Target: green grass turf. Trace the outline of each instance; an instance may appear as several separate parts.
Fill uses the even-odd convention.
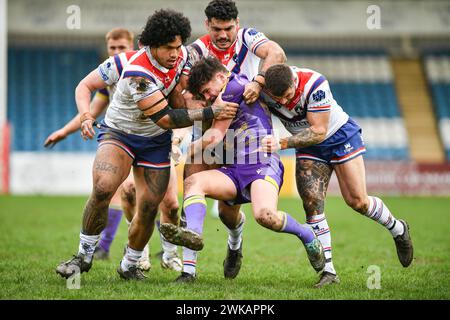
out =
[[[415,259],[411,267],[405,269],[398,262],[393,241],[389,233],[380,225],[354,212],[339,198],[329,198],[326,207],[328,221],[332,229],[334,263],[341,279],[341,284],[318,290],[311,288],[317,277],[308,262],[303,248],[295,236],[275,233],[258,226],[251,217],[248,205],[244,207],[248,218],[244,233],[244,257],[242,269],[238,277],[233,281],[223,279],[222,263],[225,253],[227,232],[221,222],[208,215],[205,224],[205,247],[199,256],[198,267],[199,276],[196,283],[180,285],[173,282],[178,273],[162,270],[156,257],[152,256],[152,269],[148,274],[150,278],[143,282],[126,282],[119,279],[116,271],[127,236],[127,227],[124,221],[120,225],[117,236],[113,244],[110,261],[96,261],[90,272],[82,274],[80,290],[67,290],[65,280],[59,277],[54,270],[58,263],[71,257],[77,250],[82,210],[86,197],[15,197],[1,196],[0,204],[0,299],[7,299],[450,299],[450,198],[384,198],[385,202],[398,218],[404,218],[409,222],[415,248]],[[369,290],[366,285],[369,275],[366,269],[371,265],[378,265],[381,271],[381,290]],[[303,212],[297,199],[281,199],[279,207],[304,222]],[[160,250],[159,238],[156,232],[151,239],[151,251],[153,255]]]

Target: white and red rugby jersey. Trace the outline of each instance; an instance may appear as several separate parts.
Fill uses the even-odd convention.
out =
[[[192,64],[202,57],[210,56],[214,56],[220,60],[222,64],[226,66],[228,70],[238,74],[245,74],[250,81],[257,75],[260,62],[260,58],[255,53],[258,48],[269,40],[264,34],[253,28],[244,28],[238,30],[235,42],[226,50],[218,49],[213,43],[209,34],[205,35],[194,42],[189,46]]]
[[[296,88],[294,97],[288,104],[282,105],[275,101],[267,94],[263,92],[261,94],[262,98],[267,104],[271,113],[278,117],[287,130],[293,135],[298,134],[301,130],[311,126],[306,118],[307,112],[330,112],[330,116],[326,138],[331,136],[343,125],[348,121],[349,117],[333,98],[328,82],[324,76],[317,72],[309,69],[292,66],[291,70],[294,76],[295,88]]]
[[[116,85],[118,81],[123,70],[123,66],[127,64],[129,59],[138,51],[133,50],[132,51],[124,52],[110,57],[103,63],[98,67],[98,71],[103,80],[109,85],[106,88],[98,90],[96,94],[98,95],[102,95],[110,101],[111,101],[116,89]]]
[[[153,137],[161,134],[166,131],[157,125],[147,117],[143,116],[142,112],[137,105],[139,101],[152,95],[159,91],[166,97],[168,96],[178,83],[179,79],[182,74],[189,75],[190,66],[187,51],[183,45],[174,68],[168,69],[160,65],[151,54],[149,47],[144,47],[126,60],[127,56],[122,54],[111,57],[101,64],[98,69],[100,74],[105,82],[110,85],[116,82],[116,89],[106,113],[105,122],[110,127],[132,134],[148,137]]]

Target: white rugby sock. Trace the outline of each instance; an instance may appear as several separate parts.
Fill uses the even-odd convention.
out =
[[[163,253],[165,257],[175,255],[173,254],[177,252],[177,245],[171,243],[166,240],[162,233],[158,233],[160,234],[161,245],[163,250]]]
[[[395,218],[387,207],[382,200],[376,197],[369,196],[369,205],[368,210],[365,215],[371,219],[379,223],[387,228],[391,233],[393,237],[403,234],[404,230],[403,224]]]
[[[245,215],[244,213],[240,211],[241,219],[239,224],[238,225],[235,229],[228,229],[228,234],[229,232],[228,239],[228,246],[229,246],[231,250],[238,250],[240,246],[242,241],[242,237],[243,227],[245,223]]]
[[[326,261],[324,270],[333,274],[336,274],[332,260],[332,256],[331,235],[330,230],[324,213],[318,215],[307,217],[307,224],[312,227],[315,234],[321,243],[323,247]]]
[[[138,262],[142,255],[143,251],[140,251],[132,249],[128,246],[127,246],[125,255],[122,259],[121,264],[121,266],[124,271],[128,271],[130,267],[135,266],[136,266]]]
[[[185,272],[194,275],[196,274],[197,254],[197,251],[192,250],[185,247],[183,247],[183,272]]]
[[[81,232],[80,233],[80,240],[79,245],[78,254],[81,254],[85,256],[85,261],[89,264],[92,260],[95,249],[101,237],[101,235],[86,235]]]

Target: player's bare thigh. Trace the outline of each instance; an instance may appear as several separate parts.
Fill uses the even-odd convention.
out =
[[[236,187],[233,182],[228,176],[221,172],[217,170],[208,170],[206,171],[198,172],[188,177],[184,182],[184,188],[185,198],[190,196],[197,195],[201,195],[209,197],[214,199],[227,201],[235,199],[237,195]]]
[[[361,213],[367,212],[369,203],[366,186],[365,170],[363,156],[359,156],[341,164],[336,164],[333,166],[337,177],[342,195],[347,204],[357,211]]]
[[[119,186],[126,178],[129,175],[133,160],[131,158],[127,153],[120,148],[112,144],[103,144],[98,147],[93,166],[93,177],[94,189],[99,188],[107,190],[110,192],[115,193]]]

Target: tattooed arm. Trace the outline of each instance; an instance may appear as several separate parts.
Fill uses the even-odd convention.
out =
[[[307,112],[307,119],[310,124],[310,127],[303,129],[298,134],[285,138],[281,138],[278,143],[273,136],[267,136],[262,141],[262,150],[265,152],[277,152],[275,151],[291,148],[302,148],[317,144],[325,140],[328,128],[328,124],[330,115],[330,112],[317,113]]]
[[[199,121],[216,119],[218,120],[229,119],[233,119],[237,111],[238,104],[229,102],[224,102],[222,99],[218,98],[212,106],[204,108],[188,110],[189,109],[173,109],[169,106],[167,101],[161,92],[159,91],[146,98],[139,101],[138,104],[138,108],[155,123],[162,128],[165,129],[181,128],[193,125],[194,121]]]

